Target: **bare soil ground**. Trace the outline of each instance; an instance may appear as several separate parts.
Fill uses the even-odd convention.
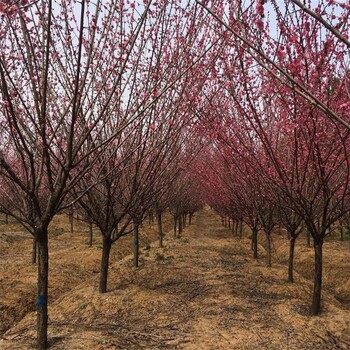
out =
[[[52,237],[50,243],[51,253],[49,327],[50,349],[95,349],[99,350],[126,349],[255,349],[301,349],[350,349],[350,312],[346,296],[350,294],[349,281],[343,282],[339,291],[332,286],[339,286],[326,265],[334,260],[334,274],[338,278],[342,271],[350,271],[350,258],[346,246],[325,250],[325,267],[327,278],[323,295],[323,313],[317,317],[310,317],[308,311],[311,298],[312,283],[306,278],[312,267],[309,250],[303,251],[302,243],[297,248],[297,256],[301,269],[294,284],[286,283],[287,270],[281,237],[275,240],[276,260],[272,268],[265,267],[262,248],[259,261],[252,260],[248,238],[239,239],[232,236],[229,230],[221,227],[220,221],[208,208],[195,216],[193,225],[186,228],[181,238],[173,239],[170,232],[166,235],[165,248],[160,249],[155,241],[149,249],[143,249],[141,265],[138,269],[133,268],[131,256],[127,255],[130,237],[125,237],[125,242],[114,247],[109,278],[109,292],[102,295],[98,293],[98,273],[100,250],[98,242],[91,248],[86,245],[87,238],[82,234],[65,233]],[[14,313],[13,320],[18,322],[12,325],[9,317],[0,320],[3,329],[10,327],[1,337],[0,349],[35,349],[35,312],[28,312],[35,308],[35,267],[30,265],[30,240],[22,238],[22,234],[8,231],[5,236],[1,236],[0,282],[1,312]],[[154,228],[148,239],[154,241],[156,237]],[[60,224],[64,223],[64,218],[59,218]],[[16,242],[16,251],[11,250]],[[144,239],[143,247],[148,243]]]

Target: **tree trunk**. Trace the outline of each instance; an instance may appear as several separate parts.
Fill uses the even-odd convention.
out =
[[[38,285],[37,298],[37,349],[42,350],[47,349],[48,344],[47,341],[48,317],[48,269],[49,265],[48,242],[48,236],[47,227],[36,233],[37,242],[38,246],[38,280],[37,287]]]
[[[232,219],[228,218],[228,228],[231,229],[231,220]]]
[[[294,265],[294,256],[295,242],[296,238],[292,235],[291,234],[290,240],[289,255],[288,274],[288,282],[293,283],[294,281],[293,275]]]
[[[119,234],[119,227],[118,223],[117,223],[115,228],[112,233],[112,240],[116,239],[116,238]]]
[[[73,211],[74,210],[70,211],[69,215],[70,231],[72,233],[74,232],[74,228],[73,217]]]
[[[91,248],[93,241],[93,230],[92,223],[90,220],[89,225],[89,245]]]
[[[179,215],[178,220],[178,236],[181,236],[183,228],[182,223],[182,215]]]
[[[37,242],[35,238],[33,238],[32,249],[32,264],[36,264],[37,260]]]
[[[104,236],[103,239],[102,253],[101,264],[100,275],[99,288],[99,292],[102,293],[106,293],[107,291],[108,270],[109,268],[109,259],[111,247],[112,243],[109,237]]]
[[[239,220],[235,221],[235,235],[238,235],[239,231],[239,221],[237,221]]]
[[[178,237],[177,236],[177,219],[174,215],[174,238]]]
[[[322,257],[323,239],[321,239],[316,242],[314,240],[315,262],[314,283],[313,296],[311,310],[311,314],[315,316],[319,314],[321,307],[321,300],[322,278]]]
[[[192,224],[192,218],[193,214],[191,212],[189,215],[189,226],[193,225]]]
[[[311,248],[311,236],[309,230],[307,230],[307,247],[310,248]]]
[[[139,224],[134,222],[134,267],[136,267],[136,269],[139,265]]]
[[[257,234],[258,236],[258,231],[257,229],[253,229],[252,237],[253,251],[253,258],[256,259],[258,258],[258,239]]]
[[[270,233],[266,232],[265,231],[266,241],[267,262],[267,267],[271,267],[272,266],[271,259],[271,238]]]
[[[239,238],[242,239],[243,229],[243,223],[244,222],[240,221],[239,234]]]
[[[162,249],[163,247],[163,239],[162,222],[162,213],[161,211],[157,211],[157,219],[158,229],[159,245]]]

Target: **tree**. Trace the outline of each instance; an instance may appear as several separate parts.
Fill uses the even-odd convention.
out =
[[[0,156],[1,197],[7,200],[1,202],[1,210],[17,219],[34,237],[38,246],[37,349],[47,349],[47,335],[48,265],[49,261],[48,242],[48,226],[52,219],[66,204],[65,199],[72,189],[89,171],[101,154],[103,148],[122,130],[105,130],[112,116],[106,112],[115,104],[115,96],[125,73],[129,57],[136,47],[136,42],[149,10],[149,5],[142,9],[141,14],[133,8],[126,8],[123,3],[115,2],[93,4],[83,0],[79,5],[73,2],[64,2],[56,6],[52,1],[31,3],[24,1],[1,4],[1,21],[0,88],[2,108],[0,112],[2,142]],[[119,23],[121,34],[116,41],[115,23]],[[13,203],[13,207],[6,206],[9,199]],[[105,138],[100,137],[102,131]]]
[[[180,237],[183,231],[186,226],[185,221],[185,214],[192,212],[193,213],[204,205],[202,203],[201,192],[199,189],[199,183],[194,176],[193,177],[189,169],[188,171],[182,171],[176,179],[172,185],[169,190],[169,195],[168,199],[169,205],[169,209],[173,217],[174,221],[174,237]]]
[[[331,225],[347,212],[348,164],[348,118],[344,111],[349,109],[347,89],[339,89],[339,85],[346,86],[347,74],[342,63],[345,55],[343,46],[334,36],[323,36],[319,22],[310,20],[309,16],[301,11],[293,11],[287,7],[285,15],[276,7],[279,28],[278,39],[269,36],[268,25],[264,26],[262,19],[255,16],[264,14],[261,2],[255,15],[250,8],[240,12],[243,18],[256,18],[256,25],[249,29],[244,22],[237,23],[231,18],[227,17],[230,22],[230,26],[225,23],[218,4],[211,9],[201,3],[225,28],[243,43],[240,47],[228,38],[226,50],[216,63],[216,79],[205,92],[210,106],[210,111],[202,113],[212,126],[214,138],[220,141],[220,146],[227,145],[236,157],[240,153],[243,160],[250,168],[247,174],[262,177],[267,184],[286,195],[293,204],[292,208],[303,220],[315,242],[315,278],[313,300],[311,310],[314,315],[320,311],[320,302],[322,279],[322,245]],[[213,94],[214,90],[220,93],[220,102]],[[261,194],[269,195],[265,188]],[[229,164],[236,164],[231,157]],[[254,39],[258,44],[253,45]],[[308,26],[311,30],[305,30]]]
[[[303,227],[302,222],[302,217],[294,207],[293,202],[288,196],[284,196],[283,193],[279,193],[278,206],[277,213],[279,220],[287,231],[288,235],[289,243],[288,273],[288,281],[292,283],[294,280],[293,274],[294,268],[294,258],[295,244],[296,240],[301,232]]]
[[[217,22],[223,29],[223,36],[230,42],[226,30],[242,44],[240,52],[245,52],[262,68],[281,83],[285,87],[293,91],[299,96],[324,113],[327,117],[350,130],[349,121],[327,105],[320,96],[314,94],[311,89],[293,76],[289,70],[279,64],[284,55],[282,42],[285,34],[291,33],[289,21],[299,17],[300,13],[298,1],[285,2],[283,14],[279,3],[273,1],[277,26],[282,29],[276,38],[273,32],[269,35],[270,27],[269,22],[264,25],[265,16],[264,11],[265,0],[257,1],[254,11],[253,1],[249,4],[234,4],[225,0],[216,2],[210,9],[209,4],[196,0]],[[348,9],[348,5],[332,1],[326,2],[321,0],[314,11],[310,8],[303,6],[303,10],[313,16],[317,29],[310,30],[310,21],[306,21],[304,26],[299,22],[298,29],[306,33],[310,32],[314,34],[319,33],[322,42],[325,37],[327,41],[330,36],[323,36],[319,29],[328,22],[326,26],[332,33],[331,40],[336,40],[338,51],[337,58],[343,70],[347,66],[348,52],[348,44],[347,35],[350,26]],[[262,45],[269,36],[269,44],[264,49]],[[318,14],[327,15],[326,21]],[[224,12],[229,10],[229,15]],[[308,15],[304,16],[309,19]],[[288,42],[285,47],[288,47]]]

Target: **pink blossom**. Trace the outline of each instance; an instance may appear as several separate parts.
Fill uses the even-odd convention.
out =
[[[263,16],[264,14],[264,7],[262,3],[258,2],[256,6],[256,10],[258,15]]]
[[[263,21],[260,19],[255,19],[254,24],[255,22],[255,24],[259,30],[263,30]]]
[[[280,61],[283,61],[285,59],[286,55],[286,54],[280,46],[277,51],[277,56]]]
[[[0,2],[0,13],[5,13],[7,9],[7,6],[2,2]]]

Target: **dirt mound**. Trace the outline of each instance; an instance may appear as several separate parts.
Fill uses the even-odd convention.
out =
[[[20,320],[29,312],[36,309],[36,289],[37,267],[31,263],[33,237],[11,218],[7,225],[0,217],[0,246],[1,250],[0,267],[0,335],[4,333],[8,328]],[[102,249],[101,236],[98,230],[94,228],[93,233],[93,247],[88,246],[88,225],[82,221],[73,220],[73,233],[67,215],[57,215],[49,226],[49,253],[50,257],[49,284],[49,297],[51,302],[82,283],[91,280],[96,279],[99,273],[101,253]],[[121,238],[111,249],[111,264],[130,254],[132,247],[132,238],[128,236]],[[140,244],[144,246],[150,241],[157,238],[155,225],[145,225],[141,232]],[[171,226],[168,214],[165,218],[165,228],[169,230]]]
[[[338,300],[343,302],[345,306],[350,306],[350,261],[349,242],[335,240],[328,238],[325,242],[323,248],[323,288],[333,294]],[[307,247],[306,238],[302,235],[296,240],[295,253],[295,269],[300,275],[308,280],[312,281],[314,277],[314,249]],[[273,250],[273,260],[278,263],[288,265],[289,242],[286,238],[286,235],[276,234],[272,234]],[[266,246],[265,237],[262,233],[259,236],[259,242],[261,246],[260,253],[265,256],[264,246]]]
[[[254,262],[252,258],[247,237],[240,241],[232,236],[228,230],[220,227],[220,222],[212,212],[206,210],[194,217],[194,225],[186,228],[182,239],[173,239],[171,233],[166,236],[164,249],[158,248],[155,242],[141,252],[141,266],[136,270],[132,265],[131,255],[112,262],[109,278],[108,293],[98,294],[98,275],[93,276],[66,293],[62,293],[49,307],[49,336],[52,349],[95,349],[99,350],[126,349],[245,349],[288,350],[341,349],[346,350],[350,348],[350,313],[329,291],[323,294],[323,313],[317,317],[310,317],[308,311],[312,286],[308,280],[297,274],[298,283],[286,284],[286,265],[276,263],[272,268],[267,268],[263,259]],[[31,313],[5,334],[0,344],[0,349],[30,349],[35,347],[35,313]]]

